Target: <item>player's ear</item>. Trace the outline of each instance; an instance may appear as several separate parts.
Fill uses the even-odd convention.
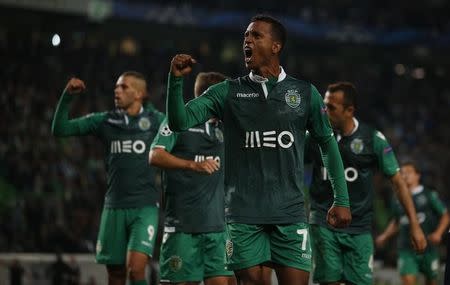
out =
[[[143,91],[141,90],[137,92],[138,96],[138,98],[142,101],[146,98],[147,94],[146,91]]]
[[[273,54],[277,54],[281,52],[281,50],[282,46],[280,42],[276,41],[274,41],[272,45],[272,52]]]
[[[346,106],[346,111],[352,115],[353,116],[355,109],[355,107],[353,106],[348,106],[347,108]]]

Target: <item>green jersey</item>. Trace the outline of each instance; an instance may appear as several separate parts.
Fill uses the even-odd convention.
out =
[[[420,185],[413,191],[412,196],[417,215],[417,219],[426,237],[437,228],[440,218],[446,211],[444,204],[439,198],[437,192]],[[393,202],[393,214],[399,225],[399,235],[397,241],[398,245],[398,249],[402,249],[413,250],[410,240],[410,234],[409,219],[399,201],[396,198]],[[427,250],[431,249],[432,245],[428,243]]]
[[[190,128],[186,131],[177,133],[169,129],[167,122],[163,123],[151,148],[163,148],[175,156],[187,160],[199,162],[209,159],[214,159],[220,163],[219,170],[210,175],[189,170],[173,169],[165,171],[165,210],[166,214],[165,223],[167,232],[201,233],[223,231],[225,223],[224,212],[224,152],[222,126],[220,121],[206,123]]]
[[[278,78],[267,79],[252,74],[233,80],[228,80],[210,87],[203,95],[191,101],[185,106],[181,95],[182,85],[182,77],[169,76],[168,97],[168,118],[171,128],[178,130],[186,129],[214,117],[221,119],[224,123],[225,155],[225,170],[226,216],[228,222],[252,224],[272,224],[306,222],[303,192],[303,158],[305,133],[307,129],[321,142],[326,154],[330,156],[329,162],[334,164],[330,169],[335,173],[343,173],[342,165],[329,122],[325,112],[321,97],[315,87],[308,83],[288,76],[282,71]],[[344,179],[336,175],[336,184],[343,194],[337,196],[336,202],[348,206],[348,203]]]
[[[344,165],[352,215],[352,221],[348,228],[338,229],[333,228],[333,230],[351,233],[365,233],[371,231],[373,211],[373,174],[376,169],[380,169],[386,175],[390,177],[399,172],[399,167],[393,151],[383,134],[369,126],[354,119],[355,121],[355,128],[352,134],[348,136],[337,136],[338,145]],[[326,220],[327,211],[333,202],[331,187],[327,171],[320,158],[320,151],[313,137],[307,142],[306,153],[307,153],[306,162],[312,162],[313,166],[312,175],[312,180],[310,190],[311,202],[310,223],[324,226],[328,226]]]
[[[107,189],[104,206],[110,208],[131,208],[157,205],[160,196],[155,184],[156,169],[148,164],[148,153],[152,142],[157,133],[164,115],[157,111],[153,107],[143,108],[137,116],[130,116],[119,110],[90,114],[83,117],[69,120],[68,116],[69,106],[73,96],[64,92],[56,109],[52,127],[53,133],[57,136],[70,136],[93,135],[99,138],[105,147],[105,165],[107,173]]]

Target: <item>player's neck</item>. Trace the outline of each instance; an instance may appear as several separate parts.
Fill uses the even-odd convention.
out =
[[[128,116],[136,116],[140,113],[142,108],[142,104],[137,102],[134,104],[133,104],[126,109],[125,112],[126,112]]]
[[[352,116],[352,118],[347,120],[344,125],[342,129],[341,130],[341,135],[343,136],[347,136],[351,135],[356,127],[355,121]]]
[[[281,69],[279,63],[279,61],[274,61],[269,65],[263,66],[256,70],[253,70],[254,73],[260,76],[267,78],[273,77],[278,78],[280,73],[281,73]]]

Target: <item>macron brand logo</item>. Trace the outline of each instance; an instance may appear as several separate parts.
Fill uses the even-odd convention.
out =
[[[259,93],[238,93],[235,95],[239,98],[258,98],[260,96]]]
[[[279,146],[286,149],[292,146],[293,142],[294,142],[294,138],[293,134],[289,131],[281,131],[278,135],[276,131],[247,131],[245,135],[245,148],[259,148],[264,147],[275,148]]]
[[[119,140],[115,140],[117,141],[112,141],[111,144],[110,153],[132,153],[141,154],[145,152],[146,147],[145,143],[141,140],[134,141],[130,140],[121,141]]]

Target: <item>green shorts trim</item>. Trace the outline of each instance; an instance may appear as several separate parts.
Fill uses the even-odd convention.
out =
[[[152,257],[158,226],[158,207],[143,207],[141,208],[104,208],[101,217],[100,227],[96,247],[96,262],[102,264],[126,264],[126,256],[128,251],[135,251],[144,253]]]
[[[311,260],[312,258],[308,224],[304,223],[270,225],[256,225],[233,223],[228,223],[227,228],[228,239],[227,242],[227,268],[231,270],[240,270],[264,263],[269,262],[306,271],[311,271]]]
[[[233,272],[225,269],[225,248],[226,236],[225,232],[199,233],[194,234],[178,232],[171,233],[165,232],[163,237],[163,241],[161,249],[160,264],[160,268],[161,282],[179,283],[180,282],[199,282],[205,279],[218,276],[232,276]]]
[[[314,261],[313,279],[314,283],[330,283],[340,281],[347,281],[357,285],[372,284],[373,274],[373,240],[370,233],[358,234],[352,234],[333,231],[325,227],[313,224],[315,225],[310,225]]]
[[[398,260],[397,260],[399,272],[401,276],[408,275],[416,275],[420,272],[423,273],[426,279],[431,280],[438,278],[439,268],[439,253],[435,250],[428,250],[422,254],[417,254],[413,251],[409,250],[400,250],[398,254]]]

